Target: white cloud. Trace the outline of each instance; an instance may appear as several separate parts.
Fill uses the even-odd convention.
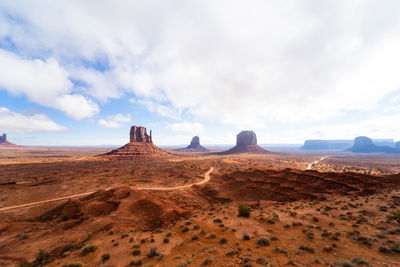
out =
[[[44,106],[54,108],[62,111],[67,115],[75,119],[83,119],[97,114],[99,110],[98,105],[88,98],[78,94],[70,94],[73,86],[72,82],[68,78],[68,72],[62,67],[58,63],[55,59],[51,58],[45,61],[38,59],[24,59],[15,54],[0,49],[0,69],[2,70],[0,74],[0,88],[3,88],[14,95],[26,95],[29,100]]]
[[[68,130],[64,127],[59,125],[51,120],[46,116],[42,114],[26,115],[14,112],[4,107],[0,107],[0,128],[3,132],[12,133],[23,133],[42,132],[46,132],[63,131]]]
[[[22,51],[28,53],[50,53],[72,76],[88,85],[85,92],[93,98],[105,101],[110,98],[120,98],[125,93],[135,93],[142,102],[150,110],[164,116],[175,119],[182,117],[181,110],[196,116],[200,121],[216,120],[249,128],[275,121],[282,121],[286,123],[318,121],[324,121],[341,115],[349,110],[370,111],[376,107],[380,99],[400,87],[400,79],[397,71],[400,67],[400,18],[397,13],[400,7],[399,1],[388,1],[383,4],[379,1],[282,1],[276,2],[257,0],[245,4],[241,1],[224,0],[208,2],[178,1],[173,2],[157,1],[128,1],[116,3],[108,1],[67,1],[63,2],[51,1],[22,2],[14,1],[2,1],[1,7],[19,20],[13,20],[3,16],[0,20],[7,24],[0,28],[0,37],[9,36]],[[55,70],[59,67],[49,59],[37,65],[48,65],[61,79],[60,94],[71,94],[64,72]],[[87,62],[106,61],[107,70],[98,70],[79,63],[82,58]]]
[[[204,128],[202,124],[200,123],[194,122],[196,123],[187,122],[183,122],[181,123],[176,123],[168,124],[167,127],[173,131],[178,132],[185,132],[198,133],[203,132]]]
[[[101,119],[98,122],[99,125],[104,127],[111,128],[119,128],[125,123],[129,123],[131,122],[131,118],[130,114],[128,114],[124,115],[119,113],[113,116],[109,116],[107,120]]]
[[[177,120],[181,119],[180,118],[180,116],[178,112],[174,109],[165,105],[159,104],[149,100],[138,99],[140,100],[135,101],[138,103],[145,106],[150,112],[156,112],[161,116]],[[133,103],[131,100],[129,101],[132,103]]]
[[[99,112],[98,105],[89,99],[81,95],[74,94],[68,95],[68,94],[57,97],[55,101],[57,105],[58,109],[63,111],[69,116],[75,119],[79,120],[85,118],[91,117]]]

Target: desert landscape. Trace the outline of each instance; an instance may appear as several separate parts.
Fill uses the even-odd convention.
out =
[[[249,1],[227,0],[200,1],[186,0],[57,0],[0,0],[0,267],[291,267],[400,267],[400,1],[358,0],[327,1],[315,0],[253,0]]]
[[[359,155],[340,153],[325,154],[297,152],[269,152],[258,147],[251,153],[257,143],[255,133],[241,132],[232,153],[206,151],[194,153],[193,149],[165,151],[155,146],[145,128],[132,126],[129,144],[111,151],[106,149],[42,148],[1,148],[0,153],[1,164],[0,173],[0,265],[7,266],[315,266],[397,266],[400,259],[400,158],[377,155]]]

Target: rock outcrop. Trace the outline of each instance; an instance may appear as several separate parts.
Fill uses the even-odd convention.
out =
[[[185,148],[177,149],[177,151],[190,152],[204,152],[209,151],[209,150],[201,145],[200,144],[200,138],[198,136],[194,136],[191,141],[190,145]]]
[[[7,142],[7,134],[4,133],[1,137],[0,135],[0,143],[4,143]]]
[[[256,134],[252,131],[242,131],[237,135],[237,139],[236,146],[226,151],[218,153],[223,155],[228,154],[234,154],[245,153],[258,154],[269,153],[269,151],[265,150],[259,146],[257,145],[257,141]]]
[[[169,155],[169,153],[159,148],[153,144],[152,139],[152,134],[151,130],[149,136],[145,127],[132,126],[130,132],[130,142],[122,147],[105,154],[105,155],[114,156],[137,157],[164,157]]]
[[[130,142],[137,142],[152,143],[152,132],[150,129],[150,135],[148,135],[145,127],[140,127],[142,126],[136,127],[138,126],[132,126],[130,132]]]
[[[354,141],[353,146],[346,150],[353,152],[354,153],[400,153],[400,149],[386,146],[379,146],[375,145],[372,139],[365,136],[359,136],[354,139]]]
[[[3,133],[0,137],[0,147],[10,148],[13,147],[19,147],[19,146],[14,144],[7,141],[7,134]]]

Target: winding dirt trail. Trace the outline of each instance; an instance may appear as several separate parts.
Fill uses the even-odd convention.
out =
[[[82,197],[92,194],[98,190],[94,191],[86,192],[83,193],[71,195],[40,201],[33,202],[22,204],[11,206],[0,208],[0,212],[31,207],[55,202],[69,199],[73,198]],[[215,167],[210,167],[210,169],[205,173],[204,174],[204,178],[203,180],[199,182],[181,186],[173,187],[162,188],[158,187],[140,188],[130,187],[131,189],[140,190],[147,190],[162,191],[177,190],[191,187],[194,185],[199,185],[204,184],[210,181],[211,178],[210,175],[213,171]],[[106,188],[105,190],[109,190],[112,189],[111,186],[110,188]]]
[[[306,168],[306,170],[311,170],[313,165],[316,164],[317,164],[327,158],[326,156],[322,157],[320,159],[308,164]]]

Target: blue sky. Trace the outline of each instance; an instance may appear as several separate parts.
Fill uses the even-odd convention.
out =
[[[13,142],[25,145],[121,145],[127,142],[130,125],[141,125],[153,130],[155,143],[161,145],[188,144],[192,136],[199,135],[203,144],[233,144],[237,133],[242,130],[255,130],[260,143],[301,143],[306,139],[351,139],[361,134],[372,137],[400,139],[400,49],[400,19],[397,13],[400,7],[399,1],[385,1],[384,5],[379,1],[250,1],[245,5],[240,1],[92,1],[34,1],[5,0],[0,2],[0,132],[7,132]]]

